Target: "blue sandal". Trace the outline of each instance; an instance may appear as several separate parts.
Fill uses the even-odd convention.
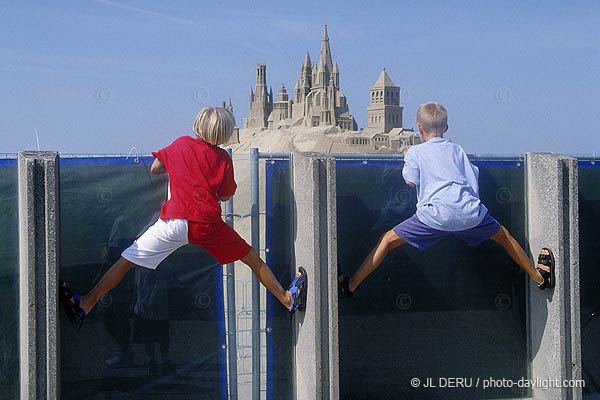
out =
[[[290,285],[289,289],[293,302],[292,306],[289,310],[290,313],[294,313],[297,311],[304,311],[306,308],[307,286],[308,288],[307,273],[303,267],[299,267],[300,276],[296,276]]]
[[[85,310],[80,306],[81,302],[81,295],[73,292],[67,287],[66,282],[61,279],[59,282],[59,298],[62,305],[69,319],[73,323],[80,322],[79,329],[80,329],[87,314]]]

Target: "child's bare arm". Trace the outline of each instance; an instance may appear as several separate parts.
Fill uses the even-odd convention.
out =
[[[153,174],[163,174],[167,172],[165,165],[157,158],[155,158],[150,168],[150,172]]]

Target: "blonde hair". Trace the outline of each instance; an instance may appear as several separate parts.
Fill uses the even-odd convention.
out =
[[[417,113],[417,118],[416,122],[421,125],[423,130],[430,135],[441,136],[444,134],[447,128],[447,111],[443,106],[435,102],[429,102],[421,105],[420,106]]]
[[[235,120],[233,114],[228,110],[224,108],[208,107],[204,107],[197,116],[193,126],[193,129],[197,136],[207,142],[214,145],[219,145],[227,143],[232,135],[235,124]]]

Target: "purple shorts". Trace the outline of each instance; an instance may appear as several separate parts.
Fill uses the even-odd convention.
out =
[[[477,245],[497,234],[501,226],[488,212],[478,226],[462,231],[453,231],[453,232],[437,230],[426,225],[419,220],[416,214],[402,222],[392,229],[395,233],[409,244],[421,250],[423,250],[450,234],[454,234],[471,246]]]

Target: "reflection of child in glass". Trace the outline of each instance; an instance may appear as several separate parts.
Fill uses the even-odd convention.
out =
[[[501,226],[489,213],[487,209],[480,201],[478,182],[479,170],[469,160],[462,148],[442,137],[448,128],[446,109],[441,105],[433,102],[420,105],[417,115],[417,126],[423,143],[412,147],[405,153],[404,166],[402,174],[407,185],[416,188],[418,201],[416,214],[396,226],[381,236],[378,242],[351,278],[341,275],[339,279],[341,296],[350,297],[362,281],[379,266],[390,250],[407,243],[421,250],[425,249],[451,233],[459,237],[469,245],[474,246],[490,238],[501,245],[518,265],[526,271],[542,290],[554,286],[554,260],[551,250],[544,248],[540,253],[536,269],[521,247],[505,227]]]
[[[170,361],[169,308],[169,288],[175,284],[172,268],[167,261],[156,271],[144,268],[135,268],[135,290],[136,298],[134,309],[133,342],[143,344],[148,358],[148,376],[154,376],[159,375],[159,365],[161,374],[165,375],[176,372]],[[155,343],[158,347],[161,363],[156,362],[155,351]]]
[[[160,218],[125,251],[90,292],[84,295],[70,292],[63,283],[61,295],[64,303],[69,302],[65,309],[80,320],[87,315],[101,298],[119,283],[126,273],[137,265],[154,269],[170,254],[178,248],[188,243],[201,246],[221,264],[225,264],[240,260],[249,266],[261,282],[287,309],[296,310],[300,296],[296,294],[297,284],[293,285],[294,296],[284,290],[268,267],[253,248],[246,243],[237,233],[222,220],[220,201],[227,201],[236,191],[232,161],[227,152],[217,146],[229,142],[235,123],[232,113],[224,108],[205,107],[198,115],[194,124],[195,137],[185,136],[180,137],[167,147],[153,154],[156,158],[151,167],[152,174],[169,173],[171,197],[162,207]]]

